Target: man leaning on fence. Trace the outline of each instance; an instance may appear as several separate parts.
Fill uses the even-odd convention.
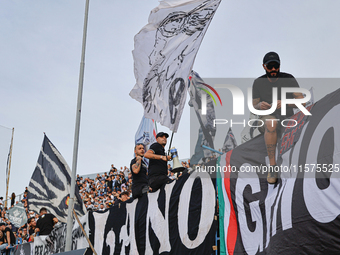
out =
[[[0,223],[0,231],[2,234],[2,239],[0,236],[0,249],[1,253],[3,250],[9,250],[11,255],[15,253],[13,251],[13,247],[15,244],[15,237],[11,229],[4,223]],[[0,235],[1,237],[1,233]]]
[[[50,234],[55,224],[58,223],[58,220],[53,214],[47,213],[47,209],[43,207],[43,208],[40,209],[40,216],[36,224],[36,232],[39,232],[39,235],[42,236],[46,236]]]

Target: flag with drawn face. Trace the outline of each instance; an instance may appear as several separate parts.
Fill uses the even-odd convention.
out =
[[[29,210],[38,213],[42,207],[46,207],[49,212],[53,214],[62,222],[67,222],[68,202],[70,194],[71,178],[71,170],[63,157],[45,134],[36,167],[31,178],[28,188],[28,202]],[[76,184],[75,189],[75,196],[74,209],[78,215],[82,216],[86,210],[80,197],[78,188]]]
[[[197,52],[208,27],[221,0],[165,0],[160,2],[160,5],[151,11],[149,18],[149,22],[135,37],[135,47],[133,52],[136,83],[134,87],[130,92],[130,96],[143,104],[145,117],[156,120],[176,133],[180,120],[186,99],[188,80]]]

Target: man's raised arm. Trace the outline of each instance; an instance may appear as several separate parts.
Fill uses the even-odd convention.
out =
[[[144,157],[149,159],[153,159],[167,161],[171,160],[171,156],[156,155],[153,150],[149,150],[145,153]]]

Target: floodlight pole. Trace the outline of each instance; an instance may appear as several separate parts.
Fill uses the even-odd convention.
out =
[[[82,101],[83,85],[84,73],[85,59],[86,37],[87,32],[88,14],[89,4],[89,0],[86,0],[85,12],[83,33],[82,50],[79,79],[78,94],[76,117],[75,131],[74,140],[73,157],[71,179],[71,186],[69,202],[68,210],[67,225],[66,240],[65,251],[71,251],[72,242],[73,214],[74,203],[75,195],[76,171],[77,167],[77,162],[79,139],[80,124],[81,110]]]

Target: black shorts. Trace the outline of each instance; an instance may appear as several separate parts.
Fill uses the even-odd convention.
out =
[[[143,185],[133,186],[131,190],[132,190],[132,195],[134,199],[137,198],[141,197],[143,194],[148,192],[149,188],[149,186],[144,184]]]
[[[149,185],[152,189],[152,192],[154,192],[156,191],[164,185],[170,182],[172,180],[166,175],[159,175],[161,176],[156,176],[149,180]]]
[[[278,134],[281,132],[281,121],[285,120],[286,119],[288,118],[286,116],[282,117],[284,116],[270,115],[264,115],[259,117],[259,120],[262,120],[264,124],[263,126],[259,127],[258,126],[258,131],[259,129],[260,133],[264,134],[265,132],[265,128],[266,120],[269,119],[278,119],[277,127],[276,130]]]

